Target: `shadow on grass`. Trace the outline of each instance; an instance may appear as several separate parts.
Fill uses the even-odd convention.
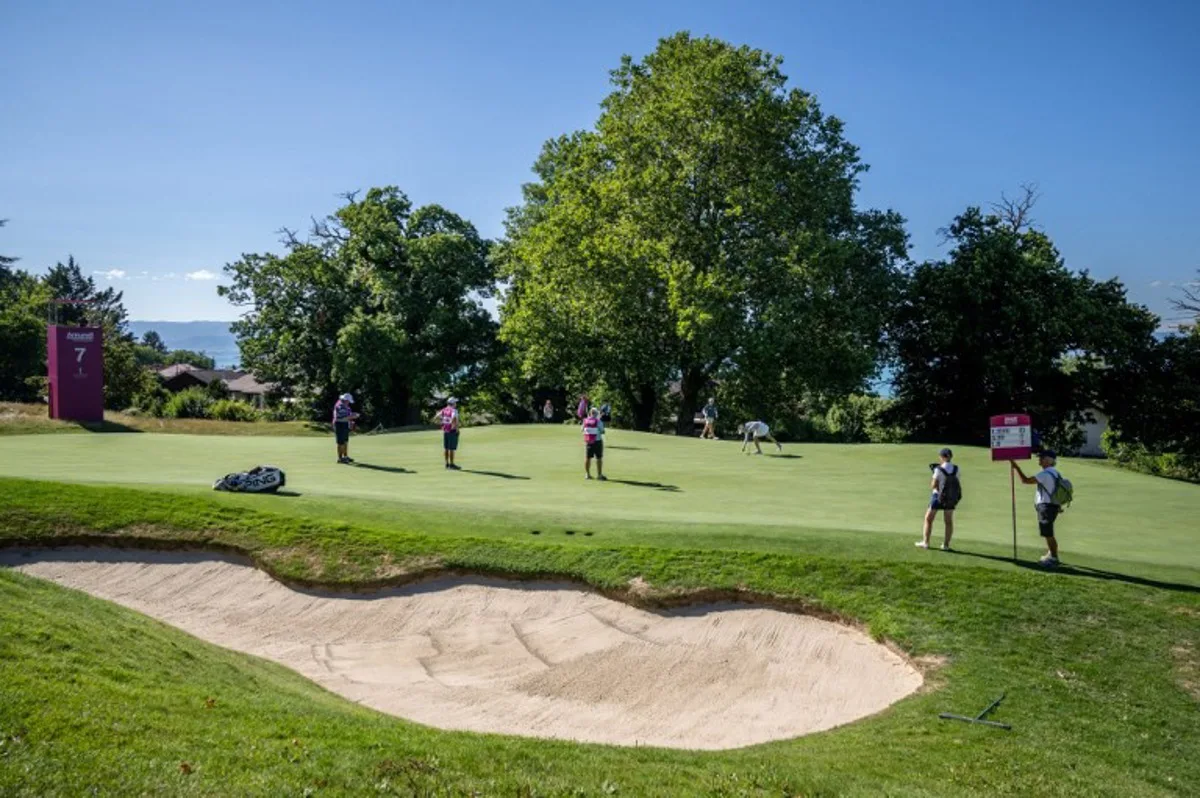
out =
[[[475,470],[464,468],[460,469],[463,473],[467,473],[494,477],[512,480],[530,480],[530,477],[499,472],[482,470]]]
[[[401,467],[396,467],[372,464],[368,463],[356,462],[355,465],[358,468],[389,473],[404,474],[413,474],[417,472]]]
[[[637,451],[647,451],[644,447],[625,446],[613,445],[607,445],[606,448],[612,450]]]
[[[294,491],[285,490],[275,491],[266,495],[271,495],[290,498],[298,497],[302,495],[301,493]]]
[[[993,561],[1011,563],[1021,568],[1041,572],[1050,572],[1068,576],[1082,577],[1108,581],[1117,581],[1142,586],[1174,591],[1200,594],[1200,586],[1158,580],[1078,565],[1061,565],[1050,570],[1035,561],[1015,560],[1010,557],[971,552],[955,549],[950,553]]]
[[[78,422],[80,427],[90,432],[101,433],[141,433],[144,431],[118,422],[107,420],[96,422]]]
[[[767,453],[766,456],[779,459],[803,459],[802,455],[783,453]]]
[[[671,485],[657,482],[647,482],[631,480],[618,479],[610,477],[605,481],[631,486],[649,488],[669,492],[682,492],[681,488],[675,485]]]

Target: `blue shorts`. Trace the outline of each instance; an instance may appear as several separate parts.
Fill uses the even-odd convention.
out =
[[[350,422],[336,422],[334,425],[336,441],[338,445],[345,445],[348,443],[350,435]]]
[[[443,432],[444,449],[447,451],[457,451],[459,436],[459,431],[455,430],[450,432]]]
[[[955,510],[957,503],[949,504],[943,504],[940,499],[939,495],[935,493],[931,497],[929,509],[936,511],[942,510],[949,511]]]

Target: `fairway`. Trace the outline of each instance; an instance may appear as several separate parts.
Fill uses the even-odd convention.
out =
[[[354,437],[351,450],[358,466],[335,465],[332,438],[105,434],[0,437],[0,476],[127,485],[210,496],[221,502],[302,517],[362,523],[428,533],[521,536],[569,528],[588,533],[588,542],[762,549],[890,559],[968,559],[913,550],[928,497],[929,463],[935,460],[935,447],[911,445],[785,445],[782,457],[741,455],[737,441],[714,442],[622,431],[609,432],[606,453],[607,483],[583,481],[581,436],[575,426],[475,427],[464,431],[458,460],[466,470],[453,474],[442,469],[439,432],[426,432]],[[1196,517],[1200,516],[1200,487],[1121,471],[1099,461],[1063,460],[1062,469],[1076,484],[1077,501],[1059,524],[1065,561],[1123,570],[1142,566],[1196,583],[1200,564]],[[1007,463],[991,463],[986,449],[959,449],[955,458],[962,468],[965,498],[956,516],[956,548],[996,555],[1011,554],[1011,500]],[[211,481],[226,473],[265,463],[279,466],[287,472],[289,497],[211,494]],[[1017,485],[1017,521],[1023,557],[1040,554],[1030,488]],[[935,542],[940,542],[941,519],[935,525]]]

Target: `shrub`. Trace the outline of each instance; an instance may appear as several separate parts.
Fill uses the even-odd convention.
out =
[[[1124,441],[1116,430],[1109,428],[1102,436],[1101,447],[1110,461],[1123,468],[1156,476],[1196,483],[1200,483],[1200,459],[1173,452],[1153,452],[1140,443]]]
[[[212,400],[217,401],[230,399],[231,395],[229,390],[225,382],[219,379],[215,379],[206,386],[205,391]]]
[[[867,395],[850,395],[834,404],[827,413],[825,419],[829,433],[838,440],[850,443],[899,443],[905,440],[906,432],[900,425],[886,423],[886,414],[893,404],[893,400]]]
[[[300,421],[308,420],[311,416],[307,409],[302,403],[294,402],[281,402],[262,411],[261,416],[264,420],[273,422]]]
[[[164,416],[166,404],[172,399],[172,394],[163,387],[156,378],[152,378],[140,391],[133,396],[132,403],[133,408],[146,415],[160,417]]]
[[[193,387],[180,392],[172,396],[164,406],[163,415],[170,418],[194,418],[198,419],[207,418],[214,401],[203,388]]]
[[[260,417],[258,411],[248,403],[230,399],[225,399],[214,402],[208,409],[208,418],[225,421],[244,422],[257,421]]]

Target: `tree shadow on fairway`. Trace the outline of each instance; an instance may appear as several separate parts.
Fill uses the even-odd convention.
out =
[[[682,492],[682,489],[675,485],[671,485],[657,482],[647,482],[631,480],[618,479],[609,477],[607,480],[609,482],[637,487],[649,488],[669,492]]]
[[[1014,561],[1013,558],[965,551],[955,549],[953,553],[965,556],[1013,564],[1023,569],[1069,576],[1090,578],[1108,581],[1117,581],[1142,586],[1174,591],[1200,594],[1200,586],[1181,583],[1163,581],[1079,565],[1060,565],[1052,569],[1042,566],[1039,562],[1019,559]]]
[[[481,470],[475,470],[463,468],[459,470],[463,473],[467,473],[494,477],[511,480],[530,480],[531,478],[527,476],[517,475],[500,472]]]
[[[396,467],[379,465],[366,463],[356,462],[355,466],[359,468],[389,473],[406,474],[413,474],[417,472],[401,467]]]

